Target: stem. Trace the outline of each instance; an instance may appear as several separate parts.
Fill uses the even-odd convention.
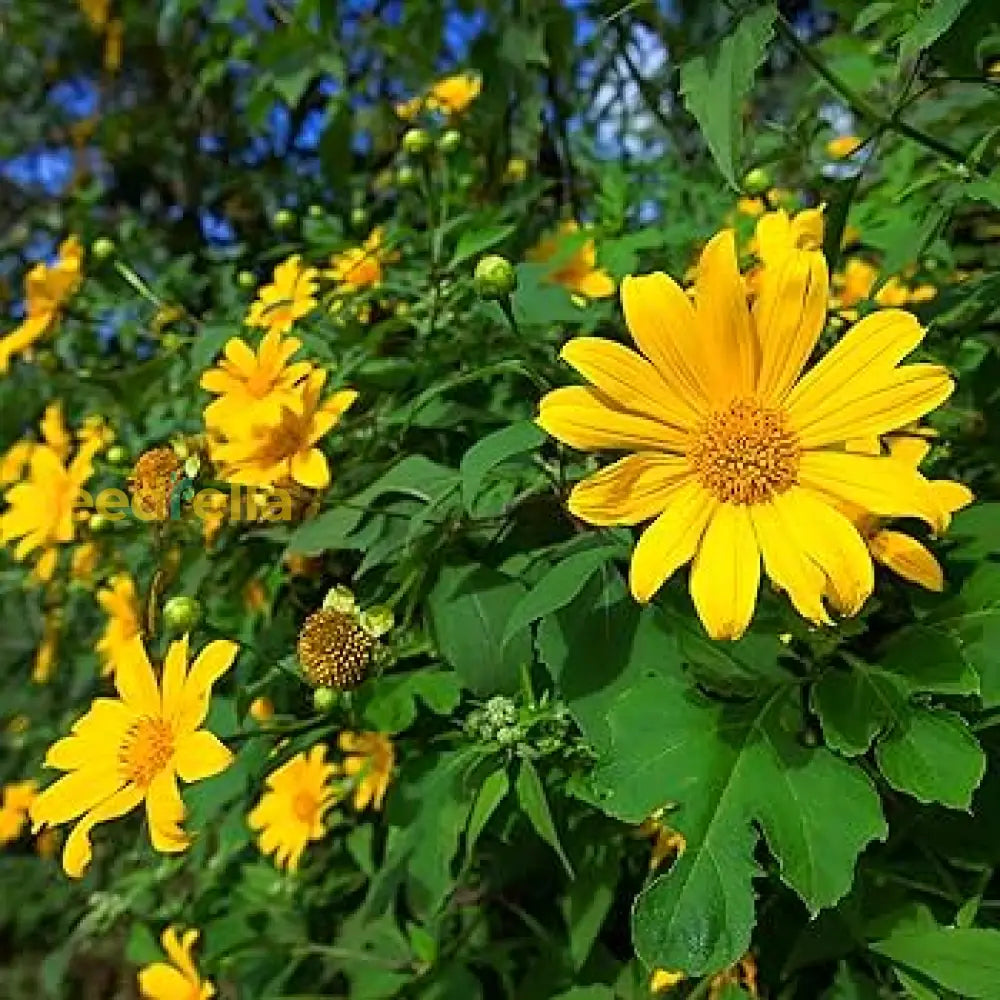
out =
[[[862,96],[858,94],[820,59],[808,46],[799,39],[793,28],[781,13],[775,22],[779,33],[783,38],[836,93],[840,95],[859,117],[877,126],[894,131],[920,144],[942,157],[967,168],[972,169],[987,177],[990,171],[979,164],[970,165],[965,153],[907,123],[898,117],[898,111],[888,116],[882,114]]]

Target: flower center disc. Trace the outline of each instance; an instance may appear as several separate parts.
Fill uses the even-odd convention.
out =
[[[294,796],[292,804],[292,810],[297,819],[306,824],[312,825],[316,818],[319,806],[319,804],[314,796],[306,792],[299,792]]]
[[[128,778],[141,787],[147,786],[158,773],[164,769],[173,752],[173,735],[169,724],[162,719],[143,718],[132,725],[126,733],[119,754],[119,760],[123,771]]]
[[[736,399],[725,408],[710,415],[693,434],[687,457],[696,475],[703,486],[722,502],[746,505],[763,503],[795,484],[801,453],[797,437],[788,426],[784,415],[780,410],[764,407],[752,399]]]

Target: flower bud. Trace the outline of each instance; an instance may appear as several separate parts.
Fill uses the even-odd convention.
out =
[[[123,463],[127,460],[128,456],[127,450],[122,445],[114,445],[108,449],[106,454],[107,460],[113,464],[119,464]]]
[[[401,187],[409,187],[414,185],[417,181],[417,173],[411,166],[404,164],[397,169],[396,174],[396,182]]]
[[[445,131],[438,141],[438,147],[441,152],[446,155],[451,155],[459,149],[462,143],[462,136],[459,130],[452,128]]]
[[[336,705],[338,698],[338,692],[332,688],[328,687],[317,687],[313,693],[313,704],[316,711],[322,713],[327,713]]]
[[[404,135],[402,139],[402,147],[405,153],[414,157],[421,157],[430,149],[431,143],[431,139],[428,133],[424,129],[416,128],[410,128]]]
[[[247,290],[254,288],[256,284],[256,278],[252,271],[246,270],[240,270],[237,275],[237,282],[240,287]]]
[[[390,631],[394,624],[394,613],[387,605],[376,605],[360,613],[359,623],[364,630],[373,637],[378,638]]]
[[[310,218],[318,220],[324,217],[325,213],[323,206],[313,203],[308,208],[308,214]]]
[[[89,521],[89,527],[92,532],[99,533],[107,529],[111,522],[105,516],[98,514],[94,514]]]
[[[510,295],[517,287],[517,277],[515,269],[507,259],[499,255],[487,255],[479,260],[476,266],[474,274],[474,287],[479,297],[485,300],[492,300],[504,298]]]
[[[270,698],[262,696],[254,699],[249,708],[249,713],[252,718],[259,723],[263,723],[269,721],[274,715],[275,710],[274,705]]]
[[[96,260],[106,260],[115,254],[116,248],[114,241],[107,237],[99,237],[91,244],[91,253]]]
[[[273,223],[276,228],[281,229],[290,229],[295,225],[296,217],[294,213],[288,209],[281,209],[273,216]]]
[[[180,595],[169,598],[163,607],[163,616],[167,629],[172,632],[179,633],[189,631],[197,625],[200,620],[202,611],[200,602],[189,596]]]
[[[765,169],[761,167],[756,167],[747,172],[743,180],[743,188],[749,195],[758,196],[763,194],[771,188],[773,183],[770,173]]]
[[[368,212],[362,207],[358,206],[351,210],[350,221],[351,226],[357,229],[362,229],[366,227],[368,220]]]

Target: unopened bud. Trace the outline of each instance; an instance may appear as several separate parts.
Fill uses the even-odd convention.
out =
[[[489,255],[480,259],[476,266],[474,274],[474,287],[480,298],[487,300],[501,299],[510,295],[517,288],[517,277],[515,269],[507,259],[499,255]]]

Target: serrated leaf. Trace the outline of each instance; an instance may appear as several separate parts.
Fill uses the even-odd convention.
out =
[[[538,835],[553,848],[563,865],[569,877],[573,878],[573,870],[562,846],[549,807],[544,787],[535,767],[528,759],[523,759],[521,764],[515,784],[518,801]]]
[[[738,189],[737,171],[743,143],[742,117],[744,103],[751,89],[758,67],[763,63],[777,14],[776,5],[769,3],[739,20],[732,32],[724,38],[711,55],[692,58],[681,65],[680,88],[687,108],[697,121],[718,166],[733,188]]]
[[[960,715],[946,710],[915,707],[909,713],[906,720],[878,743],[876,757],[881,773],[892,786],[924,803],[937,802],[956,809],[968,809],[985,772],[986,760],[978,741]]]
[[[909,970],[927,977],[946,989],[965,997],[986,1000],[994,1000],[1000,978],[1000,931],[979,928],[961,929],[940,928],[916,932],[902,932],[870,945],[871,950]]]
[[[449,714],[458,705],[461,695],[460,685],[457,677],[451,672],[423,669],[400,674],[392,673],[379,678],[372,686],[369,696],[360,710],[366,725],[373,729],[392,734],[403,731],[413,724],[418,714],[417,700],[421,701],[438,715]]]
[[[859,665],[848,669],[830,670],[814,685],[811,694],[811,703],[821,722],[825,742],[836,751],[851,756],[866,753],[877,735],[889,729],[906,710],[907,691],[902,681],[890,673],[874,668],[865,669]]]
[[[463,456],[459,470],[462,477],[462,489],[463,503],[467,511],[471,512],[476,498],[489,473],[502,463],[517,456],[536,449],[546,440],[546,434],[532,421],[524,420],[494,432],[477,441]]]

